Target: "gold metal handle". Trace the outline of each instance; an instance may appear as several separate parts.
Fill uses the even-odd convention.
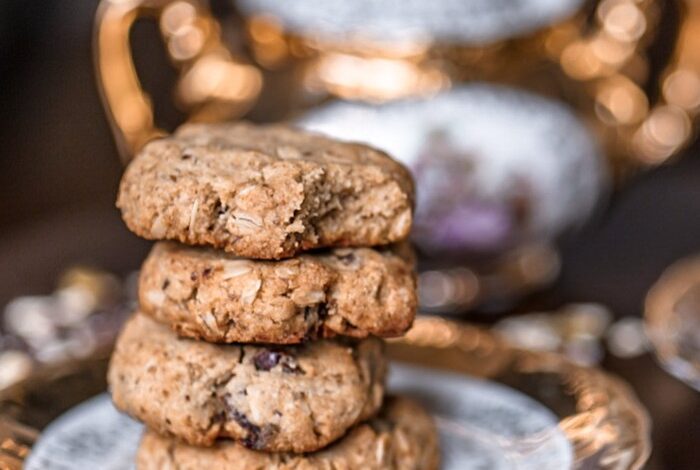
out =
[[[102,0],[97,11],[94,38],[96,73],[104,105],[123,161],[128,162],[136,151],[150,140],[166,133],[155,125],[152,102],[141,86],[133,61],[128,34],[135,21],[143,16],[157,19],[169,57],[180,74],[175,93],[177,104],[187,112],[192,121],[218,121],[240,116],[250,108],[257,98],[262,87],[262,75],[258,69],[234,57],[222,42],[219,24],[211,14],[207,4],[202,0]]]
[[[574,79],[582,82],[593,99],[593,111],[607,143],[616,167],[653,166],[665,162],[692,141],[694,121],[700,110],[700,62],[697,58],[698,34],[700,30],[700,7],[695,0],[677,1],[680,12],[680,30],[668,64],[660,75],[658,99],[652,101],[646,92],[644,84],[649,79],[646,49],[651,41],[649,32],[655,29],[660,11],[658,0],[601,0],[595,10],[595,25],[586,36],[579,37],[567,30],[567,24],[556,30],[545,40],[545,45],[560,63],[565,73]]]
[[[674,50],[669,64],[661,75],[659,89],[661,97],[633,134],[633,145],[640,159],[651,165],[662,163],[693,140],[694,135],[695,121],[700,111],[700,57],[697,53],[700,42],[700,4],[694,0],[688,0],[680,6],[685,10]]]

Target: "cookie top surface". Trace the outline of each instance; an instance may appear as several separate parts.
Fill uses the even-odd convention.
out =
[[[339,441],[318,452],[305,455],[283,454],[272,454],[255,451],[231,442],[221,443],[214,447],[204,449],[178,443],[148,431],[144,436],[137,455],[137,465],[140,470],[191,470],[203,468],[221,469],[234,468],[243,470],[252,469],[289,470],[334,469],[383,470],[392,469],[437,470],[439,466],[439,448],[436,430],[431,418],[419,405],[408,399],[399,397],[388,397],[379,415],[368,422],[357,426]]]
[[[310,452],[325,446],[342,436],[351,426],[372,416],[380,407],[383,395],[386,364],[381,341],[374,338],[358,341],[339,341],[323,340],[299,346],[218,345],[180,338],[167,327],[137,312],[126,325],[117,342],[108,373],[108,380],[115,405],[160,434],[174,436],[193,445],[210,446],[219,438],[231,438],[250,448],[278,452]]]
[[[132,161],[122,179],[117,204],[127,225],[138,235],[148,239],[171,239],[194,245],[209,245],[243,257],[265,259],[286,258],[312,248],[332,246],[367,246],[387,244],[405,239],[410,232],[414,196],[413,183],[407,170],[383,152],[361,144],[340,142],[321,135],[278,125],[259,126],[243,123],[224,124],[192,124],[181,127],[174,135],[150,142]]]
[[[213,342],[293,344],[308,340],[339,335],[358,337],[377,336],[383,337],[400,336],[410,327],[415,316],[417,304],[413,253],[408,245],[402,244],[379,250],[368,248],[342,248],[300,255],[292,259],[269,261],[243,259],[216,251],[169,242],[160,242],[155,245],[142,267],[139,284],[140,305],[143,312],[172,327],[181,335]]]

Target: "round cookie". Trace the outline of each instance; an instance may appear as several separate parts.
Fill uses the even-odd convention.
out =
[[[152,141],[131,162],[122,179],[117,204],[128,227],[138,235],[150,239],[174,239],[188,244],[213,246],[242,257],[264,259],[287,258],[310,248],[337,246],[367,246],[387,244],[405,239],[410,232],[414,194],[413,183],[407,170],[383,152],[361,144],[339,142],[320,135],[277,125],[259,126],[243,123],[224,124],[191,124],[183,126],[172,136]]]
[[[180,443],[146,430],[137,455],[137,470],[197,470],[201,469],[280,470],[435,470],[439,468],[440,455],[437,433],[431,418],[420,406],[406,398],[387,397],[386,402],[379,416],[354,428],[345,437],[319,452],[304,455],[284,454],[272,454],[251,450],[233,442],[220,441],[214,448],[199,448]]]
[[[358,341],[339,341],[323,340],[298,346],[217,345],[179,337],[167,327],[138,312],[127,323],[117,342],[108,373],[108,381],[115,405],[159,433],[175,436],[193,445],[210,446],[220,437],[230,437],[250,448],[278,452],[310,452],[325,446],[343,435],[351,426],[374,415],[382,403],[386,364],[381,341],[375,338]]]
[[[290,344],[337,334],[356,337],[378,336],[382,337],[399,336],[410,327],[415,316],[417,304],[413,257],[409,245],[395,246],[391,249],[346,248],[301,255],[291,259],[276,261],[247,260],[213,250],[186,246],[170,242],[161,242],[156,244],[141,269],[139,289],[141,311],[171,326],[181,335],[213,342],[229,342]]]

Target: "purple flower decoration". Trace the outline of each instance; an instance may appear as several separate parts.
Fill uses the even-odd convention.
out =
[[[506,249],[516,242],[526,218],[529,199],[524,184],[513,184],[512,193],[489,198],[478,192],[475,182],[474,162],[467,153],[453,145],[443,132],[432,132],[412,169],[417,185],[417,208],[414,229],[414,240],[425,252],[464,254],[489,254]]]

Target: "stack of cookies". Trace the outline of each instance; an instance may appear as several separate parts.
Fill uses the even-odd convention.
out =
[[[145,238],[158,241],[142,267],[139,285],[140,310],[128,321],[117,343],[108,377],[115,406],[147,424],[137,459],[138,469],[242,469],[361,468],[434,469],[438,464],[437,436],[429,415],[406,397],[383,397],[387,363],[381,338],[402,335],[413,323],[416,307],[414,261],[406,240],[412,223],[413,185],[407,170],[382,152],[363,145],[338,142],[324,137],[280,126],[240,124],[185,125],[172,136],[149,143],[125,171],[117,204],[130,230]]]

